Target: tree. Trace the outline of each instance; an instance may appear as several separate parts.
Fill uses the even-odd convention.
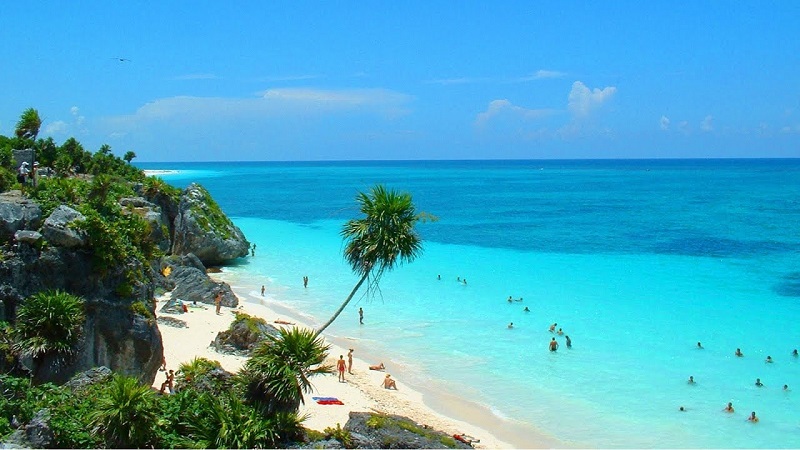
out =
[[[15,342],[16,350],[22,354],[31,357],[34,361],[35,366],[33,376],[35,382],[40,380],[41,361],[46,357],[64,357],[75,353],[75,346],[80,336],[84,320],[83,299],[63,291],[55,290],[40,292],[28,298],[17,312],[15,327]]]
[[[31,149],[32,147],[31,175],[34,186],[36,185],[36,169],[34,165],[36,161],[35,149],[36,141],[41,125],[41,119],[36,109],[32,108],[29,108],[22,113],[19,121],[17,123],[15,133],[18,138],[23,139],[30,139],[32,142]]]
[[[154,428],[158,420],[156,404],[154,391],[148,386],[141,385],[136,378],[115,374],[107,390],[96,401],[95,408],[91,415],[90,420],[94,428],[94,432],[102,436],[109,448],[141,448],[152,442],[154,435]]]
[[[295,328],[289,329],[282,328],[277,336],[269,335],[254,351],[240,375],[240,382],[244,385],[247,399],[258,406],[264,413],[268,414],[296,412],[303,401],[303,394],[312,392],[310,378],[319,374],[332,373],[332,367],[323,364],[329,348],[312,330]]]
[[[421,239],[414,229],[416,223],[425,216],[416,213],[410,194],[388,190],[380,184],[371,189],[369,194],[359,193],[356,198],[364,217],[359,219],[351,219],[344,226],[341,233],[346,243],[344,253],[345,258],[354,272],[361,277],[347,298],[329,320],[316,331],[317,336],[329,326],[340,314],[368,278],[373,277],[369,285],[376,287],[383,273],[387,270],[391,270],[398,264],[413,261],[422,251]]]
[[[127,151],[123,157],[123,158],[126,162],[130,164],[133,159],[137,156],[135,152],[131,151]]]

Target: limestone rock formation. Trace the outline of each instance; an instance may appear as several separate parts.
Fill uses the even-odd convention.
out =
[[[161,207],[140,197],[135,197],[131,198],[122,198],[119,202],[124,211],[128,211],[142,217],[148,224],[150,231],[150,238],[161,251],[165,252],[169,251],[171,245],[170,232],[168,217],[162,213]]]
[[[55,209],[45,221],[42,227],[42,234],[50,244],[57,246],[70,248],[84,246],[87,242],[86,232],[70,227],[71,224],[85,220],[85,217],[77,211],[65,205],[60,205]]]
[[[168,282],[175,286],[170,297],[174,300],[180,300],[186,303],[198,303],[213,304],[217,292],[221,290],[223,294],[221,305],[228,307],[234,307],[238,306],[239,301],[228,284],[216,282],[209,278],[203,265],[194,253],[180,257],[165,258],[162,264],[171,267],[170,274],[166,277]]]
[[[200,185],[193,183],[182,194],[178,213],[176,217],[172,253],[178,255],[194,254],[206,265],[217,265],[247,255],[250,244],[241,231],[222,211],[206,190]]]
[[[21,190],[0,193],[0,241],[11,240],[15,233],[20,230],[36,230],[40,225],[42,214],[41,207],[34,201],[22,196]]]

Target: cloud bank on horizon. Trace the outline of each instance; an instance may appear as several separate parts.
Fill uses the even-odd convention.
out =
[[[43,4],[6,4],[0,56],[8,63],[0,74],[0,133],[10,135],[21,111],[35,106],[44,120],[40,137],[52,137],[59,143],[74,135],[92,151],[107,142],[118,155],[133,149],[141,161],[577,158],[800,157],[800,65],[793,63],[800,51],[793,18],[800,17],[800,4],[788,1],[689,4],[621,2],[601,5],[544,5],[513,1],[494,5],[462,4],[456,12],[450,5],[421,2],[402,4],[270,4],[245,2],[235,8],[176,1],[146,9],[91,1],[75,5],[66,16]]]

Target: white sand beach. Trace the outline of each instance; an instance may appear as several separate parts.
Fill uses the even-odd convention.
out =
[[[513,448],[522,445],[517,442],[513,445],[500,439],[484,428],[440,414],[426,405],[423,399],[423,394],[405,385],[402,378],[393,375],[397,382],[397,390],[385,390],[381,385],[386,372],[369,370],[370,363],[354,356],[352,374],[346,374],[346,382],[340,383],[336,374],[313,377],[314,392],[305,396],[305,403],[301,408],[301,414],[308,414],[305,427],[321,431],[328,427],[344,426],[351,411],[377,412],[402,415],[448,434],[466,434],[480,439],[480,443],[474,444],[476,448]],[[160,325],[167,368],[177,370],[179,365],[196,357],[203,357],[220,362],[227,371],[236,372],[244,365],[246,358],[217,353],[210,345],[217,333],[227,329],[234,319],[235,309],[223,307],[223,315],[216,315],[213,307],[205,304],[203,308],[190,308],[188,313],[178,315],[160,314],[182,320],[189,326],[182,328]],[[298,326],[305,326],[294,318],[289,318],[268,307],[244,301],[245,296],[237,292],[241,304],[236,310],[262,318],[277,326],[290,326],[273,323],[278,319],[294,322]],[[334,366],[340,355],[347,355],[347,349],[332,343],[328,361]],[[315,402],[312,397],[337,397],[345,405],[322,405]],[[166,377],[164,372],[159,372],[152,386],[159,388]],[[548,442],[525,442],[525,447],[548,447]],[[163,302],[163,298],[158,301],[159,308]],[[355,349],[354,355],[358,355],[359,349]]]

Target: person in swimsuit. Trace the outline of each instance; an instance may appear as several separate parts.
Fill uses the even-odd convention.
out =
[[[549,349],[552,353],[553,352],[557,351],[558,348],[558,344],[555,338],[552,338],[551,342],[550,340]]]
[[[733,413],[734,411],[734,409],[732,405],[732,402],[729,402],[725,408],[722,410],[728,413]]]
[[[737,348],[735,354],[735,356],[740,357],[744,356],[743,355],[743,354],[740,349],[741,348]]]
[[[751,422],[756,423],[760,420],[758,418],[756,415],[755,411],[753,411],[747,420]]]
[[[340,355],[340,358],[337,362],[337,368],[339,376],[339,382],[345,382],[344,371],[345,373],[346,367],[346,363],[343,357],[343,355]]]

